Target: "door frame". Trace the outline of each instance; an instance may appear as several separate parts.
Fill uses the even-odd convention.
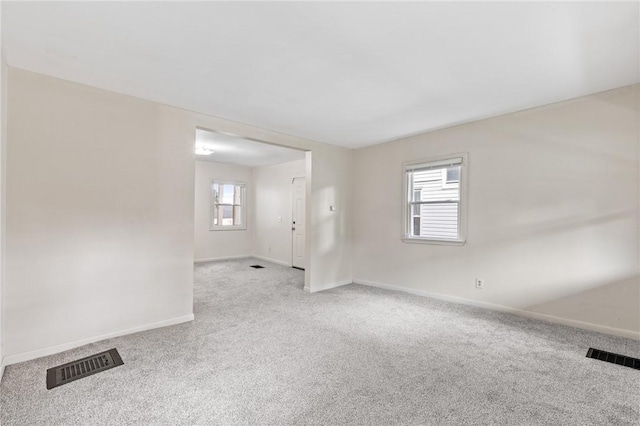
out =
[[[291,232],[291,267],[301,270],[306,270],[306,264],[307,252],[306,241],[307,237],[306,235],[307,219],[306,214],[308,206],[307,204],[306,183],[306,176],[302,176],[298,177],[292,177],[291,196]],[[305,186],[303,193],[304,193],[305,222],[304,226],[305,228],[304,232],[304,236],[305,240],[303,245],[304,255],[304,267],[294,266],[294,261],[295,251],[294,247],[295,241],[295,228],[294,230],[295,223],[293,222],[295,213],[295,205],[294,198],[295,194],[294,190],[295,180],[304,180]]]

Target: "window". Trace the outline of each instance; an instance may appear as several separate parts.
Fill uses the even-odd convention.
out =
[[[406,202],[404,207],[403,234],[404,240],[410,242],[440,243],[449,244],[462,244],[465,240],[465,229],[466,203],[464,199],[466,154],[458,154],[450,156],[416,163],[404,164]]]
[[[412,224],[413,228],[411,233],[415,235],[420,235],[420,220],[421,218],[420,205],[415,203],[412,207]],[[421,202],[421,190],[414,190],[414,201]]]
[[[245,183],[217,181],[212,181],[212,201],[211,230],[219,230],[246,229],[245,210],[246,210],[245,201]]]

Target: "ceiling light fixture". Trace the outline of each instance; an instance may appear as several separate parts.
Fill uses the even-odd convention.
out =
[[[203,146],[197,146],[195,150],[195,154],[200,155],[209,155],[215,152]]]

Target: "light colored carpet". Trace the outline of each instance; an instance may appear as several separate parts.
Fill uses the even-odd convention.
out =
[[[0,388],[0,420],[2,425],[149,425],[153,424],[244,425],[319,425],[506,424],[601,425],[640,423],[640,371],[585,358],[589,346],[639,357],[639,342],[410,295],[353,285],[315,294],[302,292],[304,272],[260,261],[267,268],[256,270],[248,267],[258,261],[248,259],[196,265],[195,322],[107,340],[60,354],[8,367]],[[50,390],[45,390],[45,369],[113,347],[118,349],[126,365]]]

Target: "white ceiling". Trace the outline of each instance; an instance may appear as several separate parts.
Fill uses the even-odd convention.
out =
[[[252,167],[256,167],[272,165],[303,159],[305,158],[305,152],[250,140],[237,136],[199,129],[196,129],[196,147],[200,146],[215,151],[209,155],[196,155],[196,160],[233,164]]]
[[[638,2],[564,3],[482,2],[464,3],[206,2],[140,2],[2,3],[5,56],[9,65],[282,132],[342,146],[359,147],[446,126],[589,94],[638,82],[640,71]]]

